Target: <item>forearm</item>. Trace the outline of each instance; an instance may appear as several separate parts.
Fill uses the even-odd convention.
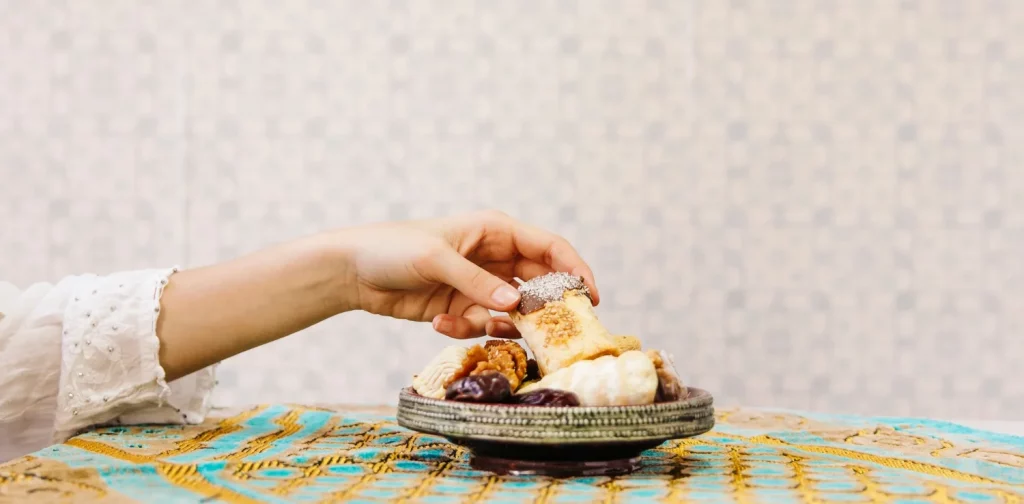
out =
[[[159,357],[169,382],[227,358],[295,332],[349,309],[345,300],[346,265],[338,249],[332,246],[327,235],[319,235],[272,248],[222,264],[180,272],[173,275],[162,297],[157,332],[161,345]]]

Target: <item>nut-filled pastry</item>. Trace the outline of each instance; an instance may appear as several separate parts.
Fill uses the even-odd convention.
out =
[[[538,389],[551,389],[572,392],[577,396],[581,406],[622,406],[650,404],[654,402],[659,385],[659,377],[654,364],[649,356],[639,351],[628,351],[618,356],[608,355],[591,360],[583,360],[546,375],[538,381],[523,385],[515,394],[526,394]]]
[[[515,390],[526,376],[528,367],[526,351],[518,344],[508,340],[489,340],[484,346],[487,356],[487,361],[478,363],[476,368],[469,374],[474,375],[482,374],[491,371],[496,371],[502,374],[509,382],[511,389]]]
[[[509,315],[534,355],[541,375],[545,376],[578,362],[606,356],[616,356],[621,353],[616,342],[597,318],[588,289],[583,282],[582,278],[565,273],[557,272],[536,277],[520,285],[521,300],[517,309]]]

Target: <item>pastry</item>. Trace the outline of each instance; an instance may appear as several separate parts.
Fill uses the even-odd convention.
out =
[[[645,353],[651,360],[654,365],[658,378],[658,384],[656,398],[656,402],[669,402],[679,400],[684,398],[689,391],[682,382],[674,366],[673,360],[670,354],[662,350],[650,350]]]
[[[621,353],[634,350],[641,350],[641,342],[637,337],[629,335],[612,335],[611,337],[619,351]]]
[[[439,399],[445,398],[446,390],[451,383],[468,375],[477,368],[480,363],[486,363],[488,359],[487,352],[479,345],[468,347],[453,345],[445,348],[430,361],[420,373],[413,377],[413,388],[419,395],[430,398]]]
[[[521,301],[516,310],[510,313],[510,317],[535,356],[541,377],[582,361],[621,354],[615,342],[596,316],[588,288],[584,284],[582,278],[564,273],[550,273],[520,284]]]
[[[591,360],[583,360],[546,375],[538,381],[520,387],[516,394],[521,395],[542,389],[561,390],[574,393],[577,397],[581,406],[621,406],[650,404],[654,402],[659,383],[658,374],[650,357],[639,351],[629,351],[617,356],[607,355]]]
[[[508,381],[513,391],[518,387],[527,374],[528,366],[526,352],[520,345],[513,341],[507,340],[490,340],[484,346],[487,356],[487,361],[478,363],[476,368],[469,374],[474,376],[491,371],[496,371],[502,374]]]

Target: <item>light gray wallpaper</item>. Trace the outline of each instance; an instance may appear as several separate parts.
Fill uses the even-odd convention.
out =
[[[368,1],[0,1],[0,277],[20,284],[72,274],[152,266],[208,264],[316,230],[376,220],[432,216],[491,206],[567,235],[593,265],[605,296],[598,313],[613,331],[632,333],[675,354],[686,379],[715,393],[719,403],[787,407],[839,412],[1004,419],[1024,418],[1024,165],[1024,1],[887,1]],[[350,313],[222,365],[220,404],[284,401],[394,403],[398,389],[447,341],[424,326]]]

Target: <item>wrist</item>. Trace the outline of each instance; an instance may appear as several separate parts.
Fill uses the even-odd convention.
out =
[[[323,294],[324,303],[328,304],[336,314],[360,309],[357,269],[355,265],[356,252],[353,241],[349,237],[350,232],[343,230],[319,234],[315,237],[325,270],[324,275],[326,288]]]

